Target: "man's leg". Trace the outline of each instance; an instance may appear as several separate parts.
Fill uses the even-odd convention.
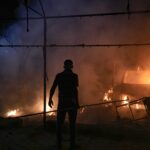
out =
[[[70,128],[70,145],[73,149],[75,147],[75,143],[76,133],[76,121],[77,113],[77,109],[73,109],[73,110],[68,111],[69,116]]]
[[[66,113],[66,111],[62,111],[58,110],[57,115],[57,142],[58,146],[57,144],[58,148],[61,148],[62,144],[62,127],[65,119]]]

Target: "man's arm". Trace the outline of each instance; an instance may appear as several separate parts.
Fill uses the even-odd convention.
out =
[[[81,107],[80,106],[79,104],[78,91],[79,82],[78,75],[76,75],[76,89],[77,87],[76,100],[77,108]]]
[[[58,76],[56,76],[52,86],[50,90],[50,92],[49,103],[48,103],[51,108],[52,108],[53,102],[52,98],[54,94],[55,90],[57,86],[57,79],[58,81],[57,77]]]

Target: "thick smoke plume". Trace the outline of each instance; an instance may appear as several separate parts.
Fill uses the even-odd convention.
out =
[[[97,103],[101,101],[105,92],[111,87],[121,83],[122,77],[125,71],[129,69],[136,69],[139,65],[146,69],[150,69],[150,51],[148,46],[146,47],[113,47],[81,48],[47,48],[47,69],[48,81],[47,92],[49,97],[49,89],[53,81],[55,75],[63,70],[63,64],[64,60],[69,58],[73,60],[74,64],[74,70],[79,76],[80,86],[79,88],[80,104],[88,104]],[[48,44],[78,44],[82,43],[95,44],[110,44],[133,43],[144,43],[149,42],[150,29],[149,28],[149,15],[131,15],[129,20],[127,15],[121,16],[112,16],[87,18],[53,19],[47,21],[47,34]],[[17,48],[0,48],[0,59],[1,69],[0,73],[1,85],[0,87],[1,91],[0,96],[2,112],[7,109],[19,107],[23,108],[28,111],[35,111],[37,103],[42,103],[43,89],[43,56],[41,48]],[[91,1],[83,0],[82,2],[78,0],[75,1],[71,0],[64,1],[52,0],[42,0],[47,16],[57,15],[93,13],[102,12],[109,12],[126,11],[127,1],[122,0],[112,1],[111,0],[103,1],[95,0]],[[18,21],[8,28],[9,38],[12,44],[43,44],[43,20],[29,20],[29,32],[26,32],[26,20],[22,21]],[[150,5],[149,0],[142,2],[138,0],[135,6],[135,1],[131,1],[131,10],[149,9]],[[35,9],[42,13],[39,3],[36,0],[29,4]],[[25,8],[21,3],[18,12],[19,16],[25,16],[26,14]],[[11,44],[2,37],[0,44]],[[30,10],[30,16],[39,16]],[[35,105],[35,109],[32,109]]]

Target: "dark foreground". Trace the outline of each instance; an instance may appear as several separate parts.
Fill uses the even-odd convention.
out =
[[[121,122],[119,123],[106,124],[96,125],[84,125],[78,124],[78,130],[77,143],[79,146],[78,150],[150,150],[150,129],[149,131],[150,126],[149,122],[137,124],[133,123],[129,123]],[[47,124],[45,130],[42,125],[37,124],[22,126],[16,126],[2,127],[0,130],[0,150],[54,150],[56,149],[55,145],[56,141],[55,132],[55,122],[50,120]],[[64,133],[63,150],[67,150],[69,145],[69,138],[67,124],[66,124],[64,129]]]

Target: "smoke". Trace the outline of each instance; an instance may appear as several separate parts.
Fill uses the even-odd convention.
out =
[[[124,73],[128,69],[134,69],[139,65],[143,66],[146,70],[150,68],[149,56],[150,52],[148,47],[100,47],[94,48],[90,48],[47,48],[47,73],[48,77],[47,96],[49,96],[49,89],[52,84],[55,75],[63,70],[63,63],[65,59],[72,59],[74,63],[74,70],[79,76],[79,90],[80,104],[86,104],[97,103],[101,101],[105,91],[116,84],[120,84]],[[131,15],[129,20],[127,16],[112,16],[102,17],[62,19],[53,19],[47,21],[47,39],[49,44],[78,44],[82,43],[99,44],[144,43],[148,42],[150,33],[149,26],[149,15]],[[0,48],[0,57],[1,69],[0,74],[1,80],[1,84],[0,88],[2,92],[0,94],[1,104],[1,108],[20,107],[29,107],[32,112],[32,107],[41,100],[42,102],[43,90],[43,56],[41,48]],[[78,0],[75,1],[71,0],[50,0],[44,0],[43,2],[45,10],[47,16],[73,14],[81,14],[101,12],[109,12],[126,11],[127,1],[122,0],[112,1],[111,0],[103,1],[96,0],[92,1],[83,0],[82,2]],[[29,20],[29,32],[26,32],[26,20],[23,21],[18,21],[7,29],[11,43],[16,44],[42,44],[43,40],[43,20]],[[137,7],[135,5],[135,1],[131,1],[131,10],[148,9],[150,5],[148,0],[142,1],[136,1]],[[32,8],[39,11],[42,13],[39,3],[35,0],[30,3]],[[25,6],[21,5],[18,10],[20,16],[26,16]],[[1,39],[0,44],[9,44],[7,40]],[[29,16],[39,16],[30,10]],[[55,97],[57,97],[57,91]]]

